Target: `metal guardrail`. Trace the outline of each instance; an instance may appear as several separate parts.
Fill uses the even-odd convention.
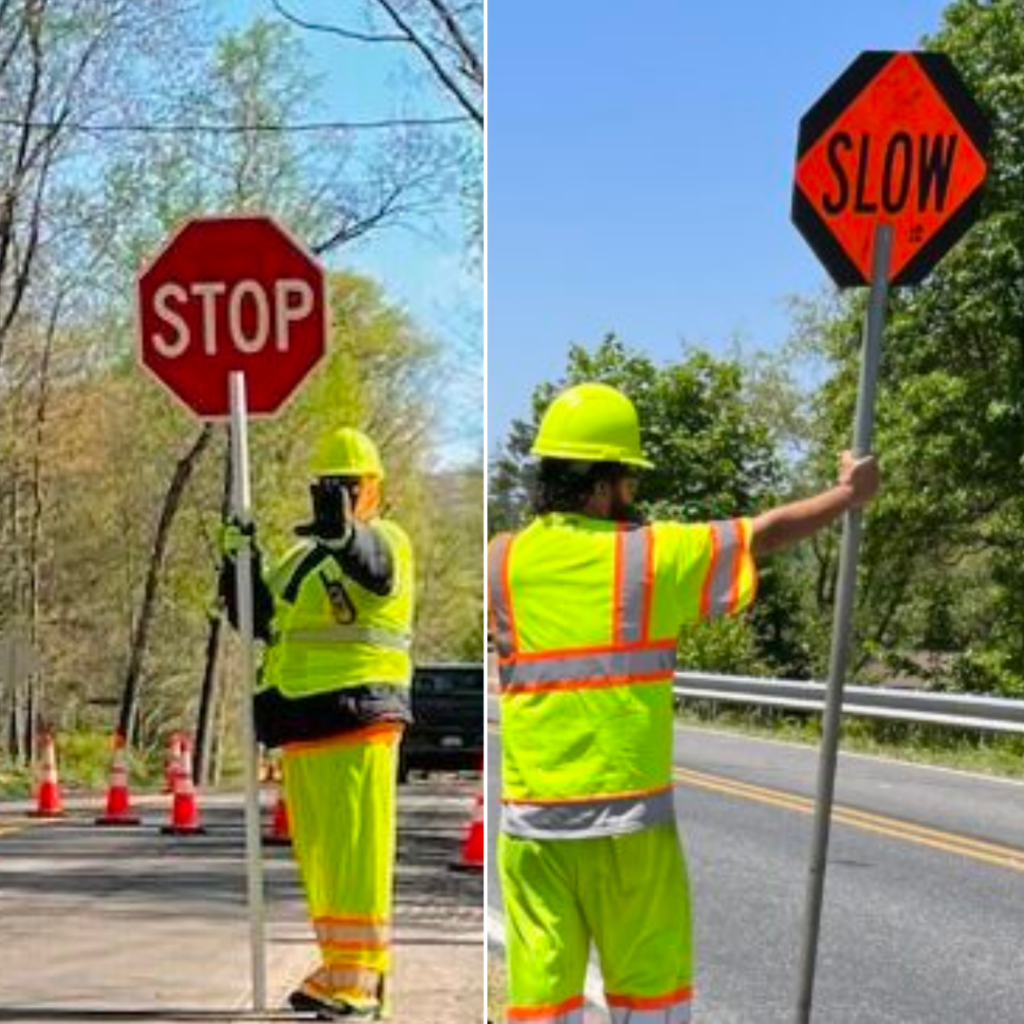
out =
[[[936,693],[880,687],[846,686],[844,691],[843,714],[917,724],[932,724],[1011,734],[1024,734],[1024,700],[972,695]],[[693,700],[697,699],[817,712],[823,711],[826,686],[820,683],[756,677],[730,676],[678,671],[675,677],[674,692],[677,699]]]

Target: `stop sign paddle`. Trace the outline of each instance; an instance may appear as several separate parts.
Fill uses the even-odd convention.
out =
[[[278,411],[325,353],[327,326],[324,275],[316,261],[279,225],[267,216],[193,218],[174,234],[139,276],[138,286],[140,359],[147,369],[198,417],[223,418],[230,414],[229,381],[232,371],[244,374],[250,415],[267,415]]]
[[[192,219],[176,232],[140,275],[138,282],[139,359],[144,366],[200,419],[231,418],[232,510],[234,519],[242,528],[242,543],[234,558],[241,653],[243,746],[245,758],[246,794],[245,820],[253,1009],[266,1009],[265,931],[256,748],[251,694],[254,683],[253,556],[250,540],[252,519],[247,424],[249,414],[269,415],[278,411],[325,353],[328,314],[323,271],[308,253],[279,225],[267,216],[217,216]]]

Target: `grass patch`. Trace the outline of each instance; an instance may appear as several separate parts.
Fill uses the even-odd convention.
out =
[[[872,754],[905,761],[979,772],[1003,777],[1024,778],[1024,736],[986,734],[975,730],[864,719],[844,718],[840,748],[849,752]],[[766,738],[818,746],[821,737],[820,720],[817,716],[782,709],[725,707],[710,701],[687,701],[677,707],[677,720],[688,726],[719,729]]]
[[[63,789],[96,792],[103,792],[108,784],[111,759],[111,739],[109,734],[84,730],[59,734],[57,738],[57,760],[59,779]],[[129,752],[129,771],[132,789],[142,791],[153,789],[162,784],[163,774],[162,755],[160,751],[149,752],[134,750]],[[30,769],[0,761],[0,799],[26,799],[33,794],[35,786]]]

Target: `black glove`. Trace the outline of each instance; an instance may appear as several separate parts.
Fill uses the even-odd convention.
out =
[[[334,477],[323,477],[310,485],[310,492],[313,509],[313,521],[296,527],[296,533],[302,536],[313,536],[326,547],[333,550],[343,549],[351,540],[354,524],[352,489],[354,485],[352,481]]]

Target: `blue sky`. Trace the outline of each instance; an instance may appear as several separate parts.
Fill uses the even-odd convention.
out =
[[[492,453],[514,417],[527,417],[533,386],[561,375],[570,342],[594,343],[610,330],[661,360],[673,357],[682,339],[724,352],[738,336],[745,349],[772,348],[786,339],[789,325],[786,298],[826,288],[826,274],[788,219],[797,126],[803,113],[862,49],[912,49],[941,23],[940,0],[777,1],[773,3],[717,4],[667,0],[491,0],[489,7],[488,272],[488,446]]]
[[[466,260],[467,240],[463,213],[453,199],[451,207],[435,215],[431,223],[376,232],[346,248],[330,262],[368,273],[382,283],[389,298],[404,308],[448,353],[459,395],[443,412],[441,455],[447,464],[479,459],[483,447],[482,367],[471,367],[459,356],[469,345],[482,354],[483,314],[482,275]],[[433,88],[423,88],[419,68],[400,46],[368,46],[342,42],[334,37],[297,30],[296,34],[310,53],[309,71],[323,83],[305,116],[312,120],[361,120],[405,115],[444,116],[462,113],[438,98]],[[278,19],[270,0],[217,0],[211,7],[215,25],[220,30],[239,27],[259,16]],[[349,10],[348,26],[366,29],[360,18],[361,3],[340,4],[335,0],[287,0],[286,7],[305,20],[329,22]]]

